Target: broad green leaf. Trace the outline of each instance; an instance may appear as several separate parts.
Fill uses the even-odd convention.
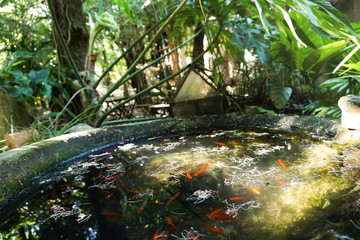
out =
[[[31,81],[37,83],[46,81],[50,73],[50,69],[49,68],[42,70],[38,71],[32,70],[28,73],[28,76]]]
[[[8,72],[14,76],[16,80],[21,80],[23,76],[23,72],[22,74],[21,70],[13,70],[15,71],[10,71]]]
[[[338,22],[345,26],[350,32],[356,35],[357,35],[353,28],[352,27],[350,21],[345,17],[343,13],[342,13],[330,4],[330,2],[326,0],[303,0],[305,4],[310,5],[308,6],[315,5],[321,7],[322,9],[326,11],[333,20]]]
[[[272,110],[265,109],[259,106],[246,106],[246,108],[255,109],[259,112],[262,113],[267,113],[273,115],[277,115],[277,113]]]
[[[290,98],[292,93],[292,89],[290,87],[272,86],[269,93],[271,101],[277,109],[283,109],[285,105],[286,105]]]
[[[350,70],[354,70],[352,69],[359,71],[360,71],[360,64],[344,64],[343,66],[349,69]]]
[[[266,32],[270,33],[269,31],[269,27],[270,25],[266,19],[262,6],[259,4],[258,0],[256,0],[254,1],[257,9],[258,10],[260,19],[264,28]]]
[[[302,41],[298,36],[295,30],[291,19],[289,15],[286,11],[287,10],[285,10],[278,5],[277,4],[273,4],[277,7],[276,8],[280,10],[284,18],[284,19],[288,25],[288,26],[290,29],[293,35],[298,42],[305,47],[306,47],[306,44],[302,42]]]
[[[320,67],[332,58],[338,55],[339,54],[347,47],[348,41],[344,40],[340,41],[337,41],[333,43],[328,44],[315,50],[304,60],[303,65],[303,69],[306,70],[310,70],[316,66],[316,65],[320,65]]]

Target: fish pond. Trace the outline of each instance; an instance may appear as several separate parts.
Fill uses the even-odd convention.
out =
[[[183,134],[177,133],[125,142],[93,153],[63,165],[42,180],[44,187],[23,203],[1,226],[0,239],[181,239],[271,239],[360,239],[359,161],[357,155],[351,157],[343,155],[346,149],[334,142],[318,141],[289,135],[247,131],[214,131],[206,133]]]

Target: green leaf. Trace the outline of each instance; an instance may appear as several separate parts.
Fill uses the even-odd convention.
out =
[[[340,41],[337,41],[333,43],[328,44],[315,50],[307,57],[305,59],[303,63],[303,69],[305,70],[309,70],[313,68],[317,65],[321,65],[320,67],[325,63],[343,51],[347,46],[348,41],[344,40]]]
[[[267,113],[273,115],[277,115],[277,113],[272,110],[265,109],[259,106],[246,106],[246,108],[255,109],[259,112],[262,113]]]
[[[344,64],[343,66],[349,69],[350,70],[354,70],[352,69],[359,71],[360,71],[360,64]]]
[[[323,209],[329,206],[330,206],[331,203],[330,202],[328,199],[325,199],[325,202],[322,208]]]
[[[269,94],[272,102],[277,109],[282,109],[286,105],[290,98],[292,94],[292,89],[289,87],[274,86],[272,87],[271,88]]]
[[[306,44],[302,42],[302,41],[298,36],[295,30],[291,19],[289,15],[286,10],[285,10],[278,5],[277,4],[273,4],[275,5],[277,9],[279,9],[283,16],[285,21],[286,21],[286,22],[294,37],[299,43],[305,47],[306,47]]]
[[[270,25],[266,19],[262,6],[262,5],[259,4],[258,0],[255,0],[255,4],[257,9],[258,10],[260,19],[264,28],[266,32],[270,33],[269,31],[269,27]],[[267,7],[266,5],[265,7]]]
[[[22,74],[21,70],[13,70],[15,71],[10,71],[8,72],[14,76],[16,80],[21,80],[23,76],[23,72]]]
[[[47,79],[50,73],[50,69],[48,68],[46,69],[38,71],[32,70],[28,73],[28,75],[29,79],[33,82],[38,83],[45,82]]]

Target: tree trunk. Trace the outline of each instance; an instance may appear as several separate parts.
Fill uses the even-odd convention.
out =
[[[59,24],[63,36],[66,42],[75,64],[80,72],[86,70],[86,60],[88,51],[89,39],[89,34],[86,25],[86,19],[82,9],[82,0],[51,0],[53,4],[55,16]],[[54,34],[58,58],[59,67],[63,69],[70,68],[71,70],[71,65],[69,60],[57,34]],[[86,108],[86,104],[84,101],[80,101],[79,97],[76,97],[70,107],[70,109],[74,114],[78,114]],[[73,80],[72,86],[64,86],[68,93],[70,98],[76,91],[82,87],[81,85]],[[66,104],[59,90],[55,90],[56,96],[58,96],[61,103]],[[67,70],[65,76],[66,78],[75,79],[75,75]],[[79,104],[74,104],[79,102],[83,103],[79,106]]]
[[[194,44],[192,57],[193,59],[198,56],[203,52],[204,48],[204,43],[203,45],[204,37],[204,31],[202,30],[198,36],[194,38]],[[200,67],[204,67],[204,59],[203,57],[199,59],[199,61],[195,64]],[[201,30],[202,26],[201,22],[200,24],[199,22],[195,29],[195,33]]]

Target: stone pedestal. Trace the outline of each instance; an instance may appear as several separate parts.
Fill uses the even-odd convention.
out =
[[[341,123],[344,128],[360,130],[360,96],[352,95],[348,95],[340,98],[338,102],[338,106],[339,106],[342,112]]]

